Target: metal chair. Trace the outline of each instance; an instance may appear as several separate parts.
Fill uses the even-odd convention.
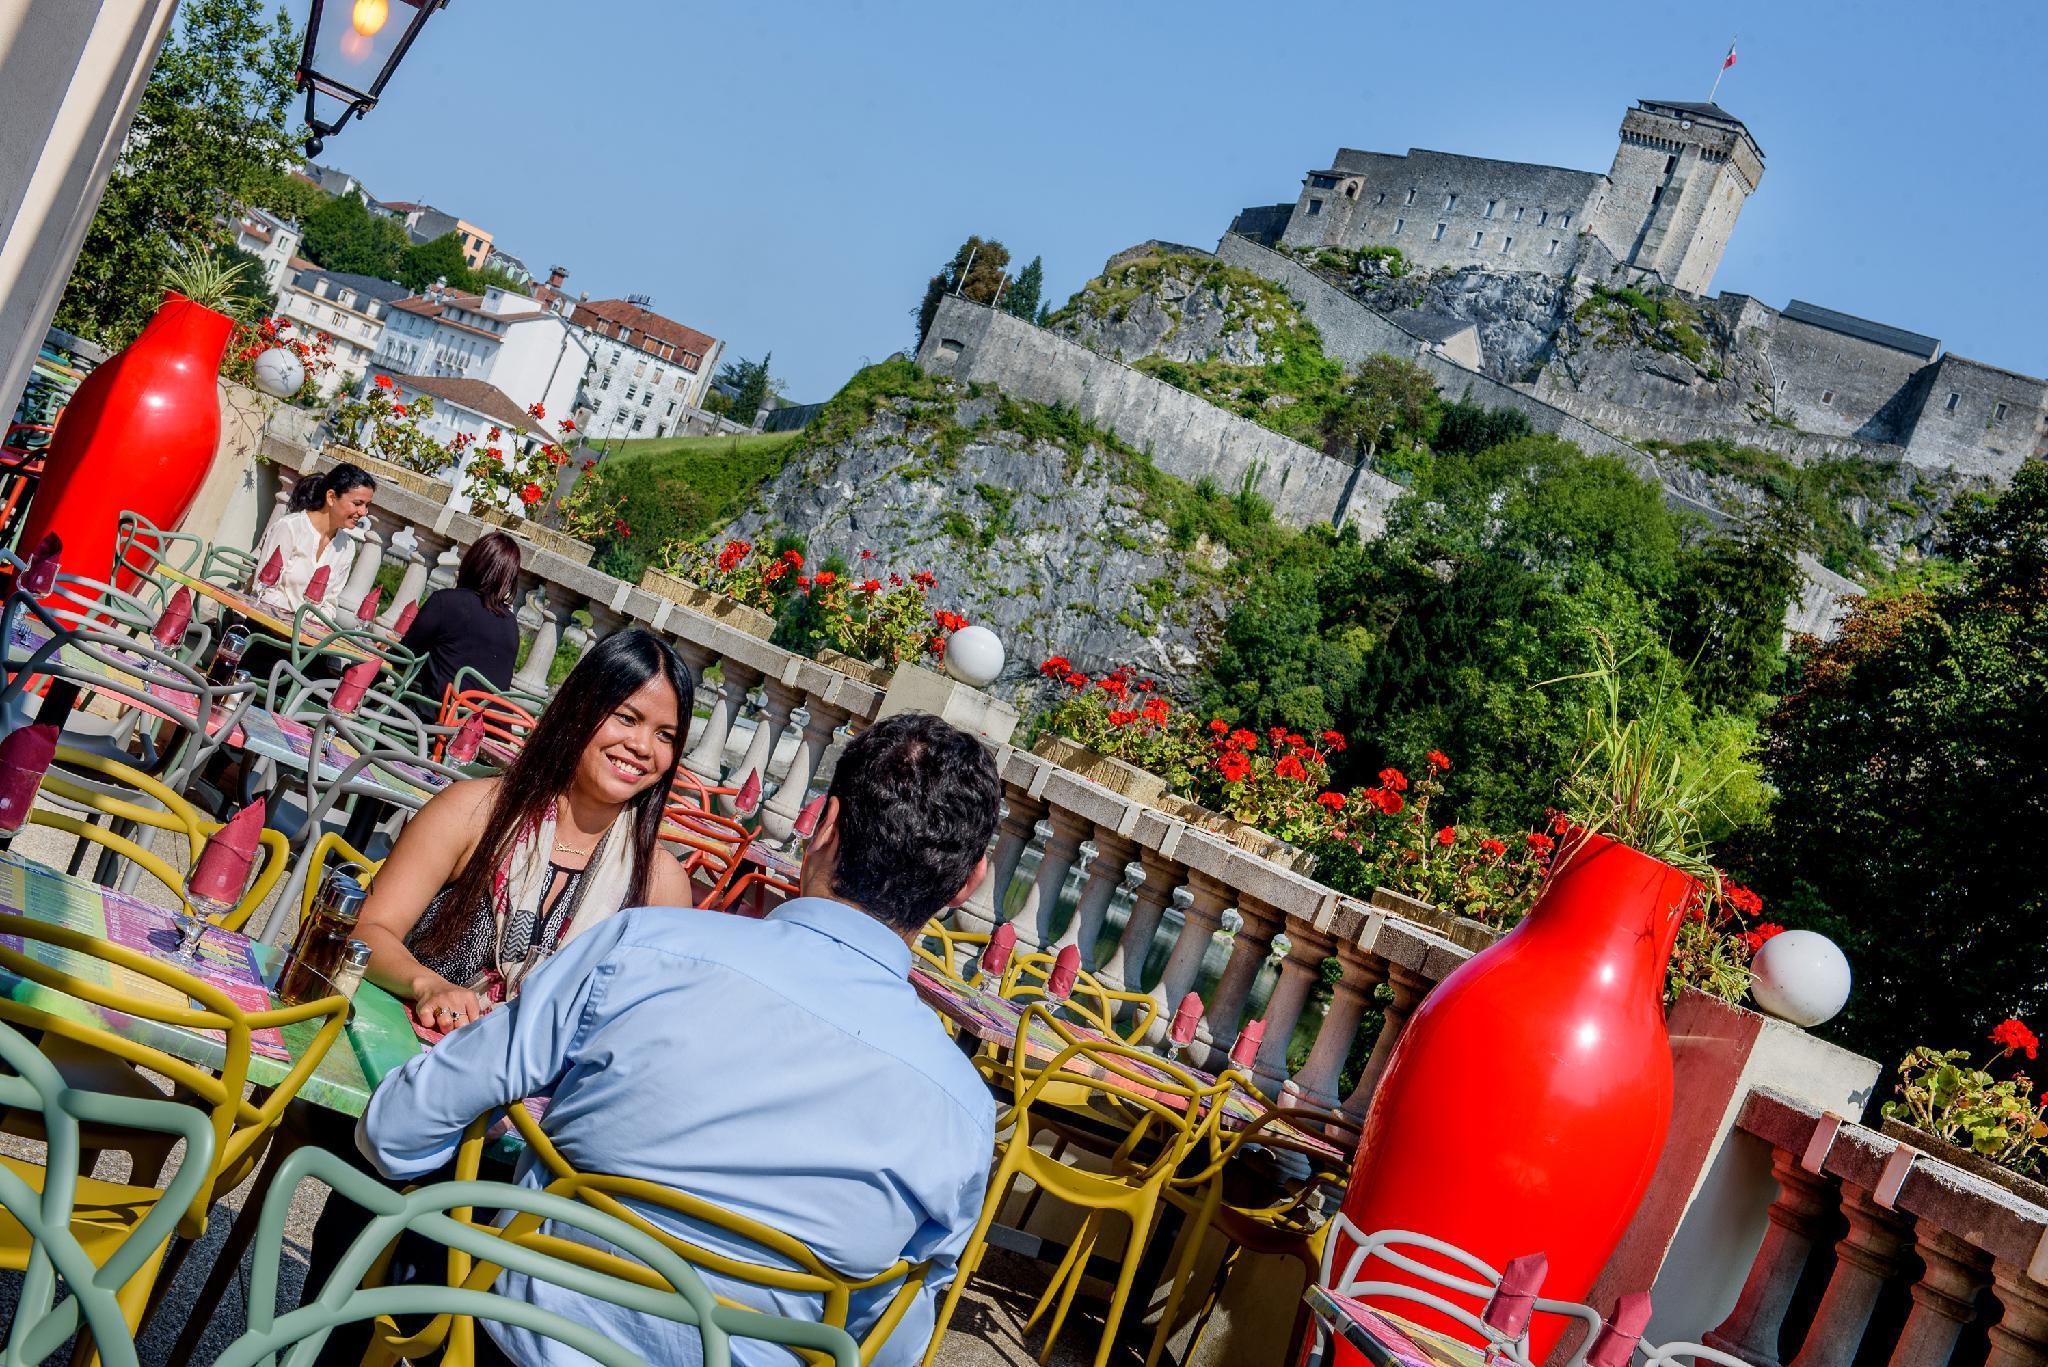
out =
[[[420,655],[395,643],[369,623],[342,620],[329,613],[320,603],[304,602],[292,616],[293,639],[289,644],[289,661],[300,673],[310,673],[314,662],[324,658],[343,668],[370,657],[379,658],[398,689],[411,685],[423,662]]]
[[[1696,1367],[1700,1364],[1713,1364],[1717,1367],[1751,1367],[1745,1359],[1700,1344],[1688,1342],[1673,1342],[1659,1346],[1654,1346],[1646,1343],[1639,1345],[1639,1351],[1647,1356],[1642,1367]]]
[[[912,949],[913,955],[920,961],[951,981],[964,985],[972,985],[982,978],[980,959],[990,939],[990,935],[968,933],[946,926],[939,916],[929,921]]]
[[[309,1367],[335,1326],[402,1315],[458,1315],[510,1324],[566,1345],[610,1367],[647,1367],[642,1357],[588,1325],[490,1291],[502,1271],[516,1272],[622,1308],[699,1328],[705,1367],[730,1367],[732,1339],[750,1339],[813,1352],[839,1367],[859,1367],[859,1353],[843,1329],[720,1306],[690,1264],[645,1230],[567,1196],[507,1183],[453,1180],[398,1193],[318,1147],[304,1147],[286,1158],[262,1208],[249,1301],[249,1330],[221,1356],[216,1367],[253,1367],[282,1359],[283,1367]],[[330,1199],[344,1198],[371,1211],[373,1218],[349,1248],[317,1297],[281,1317],[275,1311],[288,1212],[300,1183],[310,1177],[332,1188]],[[372,1286],[365,1282],[383,1250],[409,1230],[445,1245],[469,1261],[467,1272],[453,1285]],[[566,1228],[568,1238],[532,1227],[516,1235],[465,1218],[477,1206],[513,1212],[516,1219]],[[473,1356],[450,1349],[444,1367],[471,1367]]]
[[[191,574],[210,549],[208,541],[194,534],[161,529],[144,516],[131,510],[122,512],[118,518],[113,564],[116,579],[132,586],[129,591],[160,611],[178,585],[175,580],[161,572],[165,566],[182,574]]]
[[[1150,994],[1112,989],[1085,970],[1080,970],[1064,1006],[1089,1027],[1126,1044],[1140,1045],[1159,1010]],[[1049,1000],[1046,987],[1056,962],[1055,954],[1039,952],[1017,952],[1011,956],[997,992],[1003,997],[1021,1001]],[[1130,1023],[1119,1026],[1116,1020],[1126,1007],[1135,1008]]]

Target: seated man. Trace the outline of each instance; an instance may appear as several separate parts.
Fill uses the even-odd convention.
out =
[[[483,1111],[533,1095],[551,1096],[542,1127],[578,1170],[651,1179],[788,1233],[844,1274],[872,1276],[900,1259],[932,1262],[931,1280],[876,1362],[916,1363],[932,1331],[934,1294],[948,1283],[978,1215],[993,1151],[995,1110],[989,1091],[908,982],[912,942],[930,917],[965,900],[987,873],[984,854],[998,818],[999,786],[993,761],[977,740],[929,715],[907,714],[874,725],[847,744],[800,874],[801,894],[760,920],[691,909],[639,907],[599,923],[534,972],[517,998],[455,1033],[384,1080],[363,1119],[358,1142],[377,1167],[394,1180],[429,1174],[450,1160],[465,1126]],[[653,1363],[698,1362],[697,1331],[507,1274],[499,1290],[591,1325]],[[714,1292],[777,1314],[817,1319],[820,1300],[707,1276]],[[584,1355],[503,1325],[487,1328],[514,1361],[582,1364]],[[647,1215],[695,1241],[758,1262],[763,1252],[653,1209]],[[895,1287],[856,1297],[850,1329],[859,1338]],[[787,1354],[760,1343],[735,1343],[735,1361],[787,1361]],[[543,1186],[547,1176],[526,1160],[519,1180]]]

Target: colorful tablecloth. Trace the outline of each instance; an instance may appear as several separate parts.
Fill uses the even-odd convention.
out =
[[[1414,1325],[1401,1318],[1373,1308],[1358,1300],[1312,1286],[1304,1294],[1309,1308],[1334,1336],[1359,1351],[1373,1367],[1479,1367],[1485,1360],[1484,1351]]]
[[[117,943],[213,981],[248,1010],[266,1010],[280,1005],[269,988],[282,958],[281,951],[230,931],[210,927],[195,942],[181,946],[172,914],[132,897],[15,856],[0,854],[0,909]],[[358,990],[344,1039],[332,1047],[298,1094],[312,1104],[353,1116],[361,1114],[378,1080],[421,1050],[402,1004],[367,982]],[[89,1005],[0,970],[0,990],[21,1001],[54,997],[68,1010],[90,1012],[109,1031],[200,1066],[219,1068],[225,1057],[220,1033],[179,1027]],[[70,973],[91,975],[92,980],[143,1000],[188,1006],[172,987],[124,968],[37,942],[0,935],[0,943]],[[318,1023],[307,1022],[257,1033],[252,1049],[249,1081],[260,1086],[278,1083],[288,1071],[288,1060],[317,1034]]]
[[[160,564],[153,571],[171,581],[185,586],[265,629],[280,640],[291,640],[294,633],[293,624],[238,590],[211,583],[194,575]],[[324,630],[302,632],[298,637],[301,644],[311,646],[325,644],[333,638]],[[333,649],[362,658],[368,658],[368,653],[344,641],[334,641]]]

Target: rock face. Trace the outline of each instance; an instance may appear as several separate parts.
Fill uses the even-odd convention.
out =
[[[1269,335],[1295,318],[1294,306],[1278,286],[1205,256],[1151,256],[1120,265],[1093,281],[1047,321],[1051,329],[1098,352],[1127,362],[1151,355],[1183,363],[1216,359],[1233,365],[1264,366],[1280,361]]]
[[[1558,330],[1567,319],[1568,283],[1534,273],[1498,273],[1479,268],[1394,276],[1381,259],[1361,258],[1357,268],[1338,276],[1318,264],[1317,269],[1377,311],[1397,315],[1408,308],[1455,317],[1478,325],[1483,356],[1482,373],[1510,384],[1528,381],[1550,359]]]
[[[905,572],[929,568],[937,578],[929,602],[994,629],[1009,653],[999,691],[1015,691],[1047,656],[1058,653],[1092,674],[1126,662],[1172,686],[1192,682],[1204,640],[1223,618],[1229,555],[1199,541],[1179,546],[1153,505],[1159,476],[1101,434],[1026,435],[1047,413],[941,381],[937,399],[881,398],[848,435],[809,446],[786,466],[727,533],[757,540],[787,529],[803,535],[813,566],[834,553],[854,565],[865,548],[884,556],[867,564]]]

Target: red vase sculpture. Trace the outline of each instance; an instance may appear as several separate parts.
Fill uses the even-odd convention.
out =
[[[1364,1232],[1399,1229],[1423,1233],[1465,1248],[1497,1268],[1521,1254],[1547,1254],[1546,1299],[1583,1300],[1632,1218],[1648,1186],[1666,1138],[1672,1104],[1672,1064],[1662,1008],[1666,969],[1678,928],[1696,889],[1688,875],[1619,843],[1591,835],[1577,845],[1524,921],[1508,936],[1463,964],[1426,997],[1407,1023],[1373,1099],[1343,1211]],[[1531,1334],[1534,1361],[1541,1362],[1565,1325],[1548,1315],[1538,1317]],[[1449,1332],[1465,1332],[1414,1302],[1386,1301],[1387,1309]],[[1376,1280],[1413,1280],[1376,1259],[1364,1271]],[[1337,1266],[1350,1250],[1342,1239]]]
[[[65,571],[111,581],[118,515],[132,509],[163,529],[175,528],[195,496],[217,451],[221,422],[217,375],[234,326],[233,319],[168,290],[158,310],[130,346],[90,373],[65,408],[51,440],[45,472],[26,515],[21,545],[35,545],[45,532],[55,531],[62,540]]]

